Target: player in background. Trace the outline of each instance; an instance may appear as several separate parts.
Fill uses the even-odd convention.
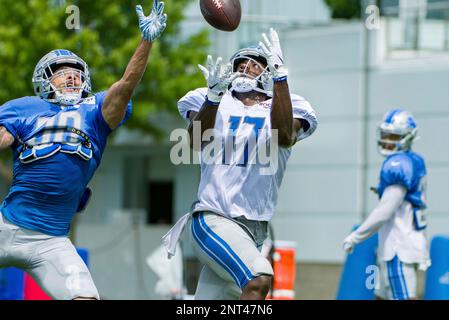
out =
[[[290,92],[287,79],[288,71],[283,62],[283,57],[278,35],[272,28],[268,37],[263,33],[263,42],[237,51],[230,60],[230,64],[223,65],[220,57],[215,60],[208,56],[206,67],[199,66],[206,79],[207,88],[200,88],[189,92],[177,102],[180,114],[189,121],[190,142],[195,149],[201,149],[201,178],[198,193],[198,201],[192,211],[191,238],[197,257],[205,265],[201,272],[195,296],[196,299],[265,299],[270,287],[273,271],[269,262],[259,250],[267,236],[267,227],[275,212],[279,189],[293,145],[313,133],[317,125],[315,113],[310,104],[303,98]],[[254,161],[254,151],[264,143],[274,146],[278,145],[277,149],[271,148],[272,156],[279,164],[270,172],[261,162]],[[168,249],[169,255],[174,253],[173,249],[179,235],[190,216],[186,214],[163,239]],[[205,133],[212,129],[214,133],[213,141],[206,143]],[[220,148],[214,149],[215,155],[210,157],[208,148],[218,141]],[[256,147],[249,142],[255,136],[258,143]],[[195,126],[200,127],[201,135],[195,135]]]
[[[121,79],[112,85],[107,92],[91,94],[90,76],[87,64],[75,54],[66,50],[54,50],[43,57],[36,66],[33,77],[33,83],[36,96],[12,100],[0,107],[0,149],[11,147],[13,151],[14,173],[11,188],[0,209],[0,267],[18,267],[30,274],[44,291],[55,299],[99,299],[99,295],[86,266],[67,237],[74,214],[83,209],[90,195],[87,185],[99,165],[109,134],[129,117],[131,110],[131,97],[145,70],[153,42],[160,36],[166,26],[166,16],[163,12],[165,3],[154,0],[152,13],[145,17],[141,6],[136,7],[142,38]]]
[[[412,150],[412,145],[417,136],[417,126],[411,114],[403,109],[394,109],[386,114],[379,126],[378,149],[381,155],[387,157],[382,165],[380,173],[380,180],[377,190],[380,200],[377,206],[357,229],[344,239],[343,247],[346,252],[351,253],[355,245],[365,240],[378,231],[379,240],[378,251],[379,283],[376,295],[378,299],[390,299],[401,300],[417,298],[417,269],[426,270],[430,264],[427,239],[425,230],[427,226],[425,212],[426,206],[426,169],[424,159]]]

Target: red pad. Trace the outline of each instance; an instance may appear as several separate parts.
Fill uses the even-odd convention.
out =
[[[52,300],[52,298],[47,295],[38,285],[34,280],[32,277],[25,273],[24,284],[24,300]]]

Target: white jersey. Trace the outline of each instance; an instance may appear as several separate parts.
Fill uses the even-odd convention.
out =
[[[244,216],[247,220],[270,221],[274,214],[278,196],[278,192],[286,167],[287,161],[291,153],[291,148],[275,148],[268,142],[271,137],[271,99],[249,107],[244,104],[227,92],[222,99],[218,109],[215,125],[215,144],[210,144],[202,148],[201,155],[201,179],[198,194],[198,202],[194,211],[210,211],[230,217]],[[308,137],[315,131],[317,124],[315,113],[309,103],[303,98],[297,95],[291,95],[294,118],[305,120],[308,125],[298,133],[298,140]],[[186,119],[189,111],[199,111],[205,100],[207,89],[201,88],[188,93],[179,101],[178,106],[181,115]],[[257,153],[257,157],[251,157],[252,152],[268,145],[265,152],[276,151],[277,157],[259,159],[261,152]],[[253,147],[254,137],[255,132],[260,133],[257,137],[257,147]],[[210,154],[214,156],[212,162]],[[245,146],[245,140],[249,146]]]
[[[414,263],[418,263],[423,271],[430,265],[429,252],[428,254],[427,240],[425,231],[420,231],[415,229],[413,219],[413,208],[410,202],[406,201],[403,201],[399,208],[395,211],[394,216],[385,223],[379,230],[379,241],[378,256],[380,261],[390,261],[397,255],[400,261],[410,264]]]

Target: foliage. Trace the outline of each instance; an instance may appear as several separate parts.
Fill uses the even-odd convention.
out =
[[[337,19],[349,19],[360,18],[361,14],[361,7],[360,0],[325,0],[325,2],[331,10],[332,14],[332,18]]]
[[[45,54],[54,49],[67,49],[76,53],[89,64],[94,92],[105,90],[121,77],[140,39],[140,34],[135,8],[135,4],[142,4],[145,14],[149,15],[152,5],[152,0],[75,0],[71,1],[51,0],[0,0],[0,7],[0,99],[0,105],[9,100],[23,96],[34,95],[31,82],[32,74],[37,61]],[[185,39],[180,39],[180,23],[183,18],[183,10],[191,0],[165,0],[165,11],[168,16],[167,28],[162,36],[153,46],[147,70],[133,98],[134,114],[127,123],[128,127],[137,128],[149,133],[155,134],[159,131],[147,121],[153,112],[164,110],[176,112],[176,100],[192,88],[204,85],[204,79],[196,67],[198,63],[202,63],[209,45],[208,31],[204,30]],[[73,22],[71,18],[72,11],[65,12],[72,5],[79,7],[81,28],[74,30],[66,28],[66,20]]]

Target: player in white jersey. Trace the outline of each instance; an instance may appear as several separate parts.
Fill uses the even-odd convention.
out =
[[[201,179],[198,192],[198,201],[193,209],[191,230],[192,242],[197,256],[205,265],[201,272],[195,299],[265,299],[272,280],[273,271],[269,262],[259,251],[267,235],[267,226],[274,214],[279,189],[293,145],[298,141],[311,135],[318,126],[314,110],[304,98],[290,93],[287,78],[288,71],[283,62],[282,53],[277,32],[271,28],[269,38],[263,33],[263,41],[259,45],[242,49],[233,55],[230,64],[223,66],[219,57],[215,62],[209,55],[206,67],[200,66],[209,88],[201,88],[190,92],[180,99],[178,105],[181,115],[190,121],[189,132],[194,150],[201,150]],[[176,242],[175,231],[164,237],[164,242]],[[263,151],[267,151],[270,157],[262,157]]]
[[[350,253],[355,245],[365,240],[378,231],[379,239],[378,255],[379,281],[376,291],[377,299],[390,299],[401,300],[417,298],[416,289],[417,284],[416,277],[417,269],[426,270],[430,264],[427,241],[425,230],[427,225],[425,216],[426,202],[426,168],[423,158],[411,150],[412,144],[417,134],[416,124],[411,114],[402,109],[394,109],[386,114],[379,127],[379,133],[378,148],[381,154],[386,157],[380,172],[380,181],[377,192],[380,197],[380,201],[377,207],[371,212],[369,216],[357,229],[344,239],[343,247],[346,252]]]

